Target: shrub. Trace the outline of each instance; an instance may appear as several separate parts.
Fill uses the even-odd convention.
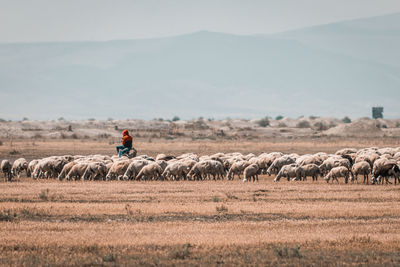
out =
[[[281,122],[278,124],[278,127],[283,128],[287,127],[287,125],[285,123]]]
[[[278,257],[283,258],[288,258],[295,257],[299,258],[301,257],[300,252],[300,247],[298,246],[292,248],[286,247],[288,246],[285,246],[275,249],[275,253]]]
[[[44,201],[48,201],[49,199],[49,189],[45,189],[44,191],[43,189],[39,195],[39,198]]]
[[[13,215],[10,210],[2,210],[4,211],[0,211],[0,221],[12,221],[16,218],[17,214],[16,215],[15,211]]]
[[[213,198],[213,202],[219,202],[219,200],[218,196],[214,196]]]
[[[342,120],[342,122],[347,123],[351,123],[351,119],[347,116],[345,116]]]
[[[185,243],[182,248],[178,248],[173,250],[169,253],[170,258],[175,259],[185,259],[190,256],[190,252],[189,248],[193,246],[189,243]]]
[[[265,117],[257,121],[257,124],[261,127],[266,127],[270,125],[270,121],[269,121],[268,117]]]
[[[172,119],[173,122],[178,121],[181,119],[177,116],[174,116]]]
[[[228,208],[224,205],[220,205],[222,206],[218,206],[216,207],[216,211],[219,213],[223,213],[228,211]]]
[[[303,120],[303,121],[298,122],[296,125],[297,128],[311,128],[310,123],[307,121]]]
[[[313,123],[315,124],[313,125],[315,129],[319,131],[323,131],[328,129],[327,125],[323,124],[325,123],[319,122],[315,122],[317,123]]]

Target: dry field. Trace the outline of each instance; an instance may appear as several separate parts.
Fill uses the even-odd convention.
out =
[[[244,184],[240,181],[166,182],[60,182],[52,180],[35,181],[25,178],[9,183],[0,182],[0,265],[29,266],[44,265],[113,266],[152,265],[213,266],[217,265],[284,266],[400,266],[400,186],[370,186],[358,184],[327,184],[321,180],[295,183],[284,181],[273,183],[273,177],[261,176],[260,182]],[[342,147],[389,146],[399,146],[398,140],[343,140],[339,146],[337,140],[276,141],[264,142],[183,142],[143,141],[134,143],[141,153],[152,155],[160,152],[176,154],[189,151],[204,154],[220,151],[262,152],[274,150],[303,153],[321,151],[332,152]],[[22,156],[29,158],[60,154],[72,154],[113,153],[113,145],[106,141],[92,142],[77,141],[36,141],[4,142],[0,149],[0,158],[13,158]]]

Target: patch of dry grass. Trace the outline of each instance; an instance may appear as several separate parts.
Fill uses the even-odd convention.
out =
[[[243,183],[239,181],[165,182],[83,182],[34,181],[26,178],[17,183],[3,183],[0,189],[0,221],[0,264],[27,265],[94,265],[98,264],[137,265],[143,264],[208,265],[224,264],[231,265],[308,265],[314,263],[325,265],[337,265],[338,258],[341,265],[386,263],[390,265],[399,265],[400,233],[400,212],[398,188],[393,186],[379,186],[328,184],[322,181],[298,183],[290,182],[272,183],[273,177],[263,177],[259,183]],[[72,250],[75,256],[71,262],[67,260]],[[62,197],[52,198],[53,194]],[[255,195],[258,201],[253,201]]]

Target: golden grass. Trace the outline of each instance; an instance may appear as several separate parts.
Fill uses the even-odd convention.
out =
[[[247,265],[247,261],[256,265],[301,265],[314,263],[326,265],[338,265],[334,259],[340,258],[345,264],[360,263],[368,259],[367,265],[385,262],[390,265],[399,264],[400,230],[400,187],[334,184],[327,184],[323,181],[291,182],[272,183],[272,177],[261,177],[261,182],[244,184],[240,181],[164,182],[79,182],[35,181],[25,178],[13,183],[0,183],[0,209],[3,215],[0,225],[0,246],[3,250],[0,263],[21,265],[64,264],[68,265],[93,264],[150,264],[215,265],[219,261],[229,264]],[[70,251],[74,251],[74,261],[66,261]],[[34,257],[32,251],[44,253],[42,257]],[[320,253],[327,253],[322,259]]]

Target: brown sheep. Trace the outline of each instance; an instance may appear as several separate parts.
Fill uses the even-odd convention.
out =
[[[251,178],[253,178],[253,182],[258,181],[258,174],[259,168],[257,164],[252,164],[248,166],[247,166],[244,171],[244,177],[243,182],[250,181],[251,181]]]
[[[295,180],[306,180],[307,177],[312,177],[313,181],[317,181],[318,180],[318,176],[321,175],[320,167],[315,164],[308,164],[306,165],[300,166],[296,168],[296,176]]]
[[[3,160],[1,163],[0,167],[2,172],[3,172],[4,176],[4,180],[6,181],[6,177],[8,181],[11,181],[12,177],[12,166],[9,160]]]
[[[365,183],[365,181],[368,185],[368,177],[371,172],[371,167],[369,162],[365,161],[361,161],[356,163],[355,163],[352,168],[353,175],[352,180],[352,181],[356,180],[358,184],[358,181],[357,176],[359,175],[363,175],[364,179],[363,178],[363,183]]]

